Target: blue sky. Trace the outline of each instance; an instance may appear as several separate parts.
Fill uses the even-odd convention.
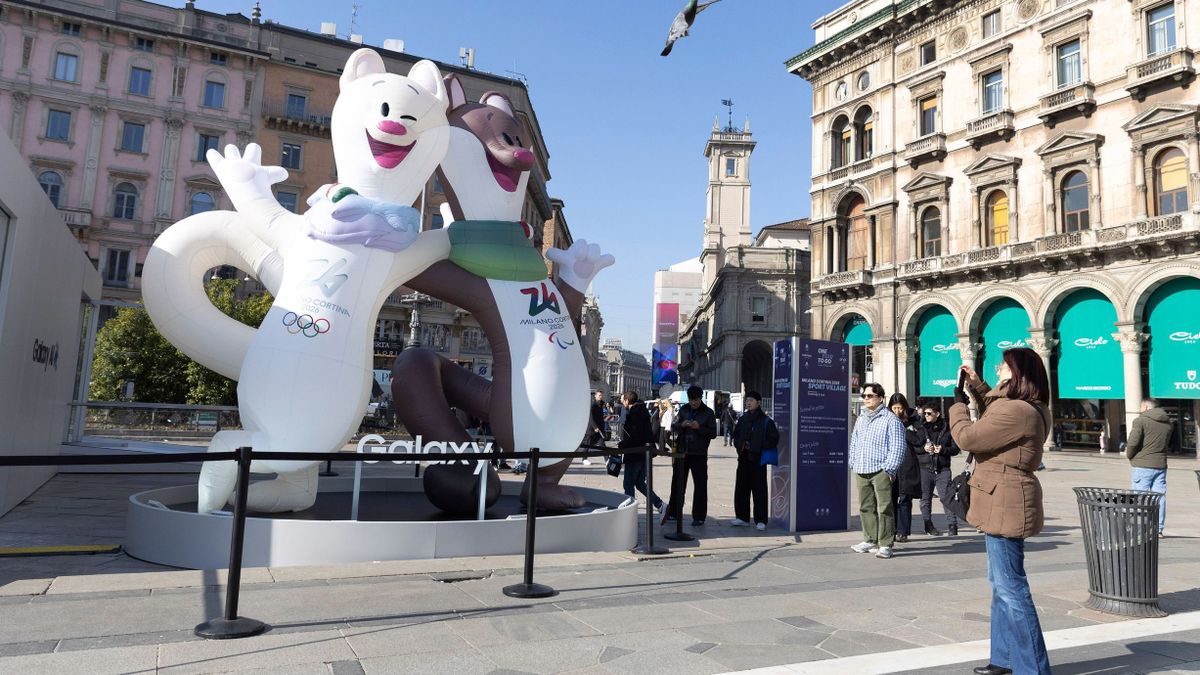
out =
[[[753,227],[809,216],[811,90],[806,81],[787,73],[782,63],[813,43],[812,21],[843,3],[831,0],[724,0],[699,15],[690,36],[678,42],[669,58],[659,57],[669,24],[684,0],[616,0],[608,2],[580,2],[573,0],[360,0],[356,30],[368,45],[381,45],[386,38],[403,38],[408,53],[456,64],[460,47],[474,47],[477,68],[505,76],[509,70],[524,74],[550,152],[551,194],[563,199],[573,236],[595,242],[617,257],[617,265],[602,272],[593,286],[605,320],[602,337],[620,337],[628,348],[649,353],[654,271],[699,254],[707,177],[703,148],[716,114],[727,120],[721,99],[733,99],[735,126],[749,116],[757,146],[751,161]],[[262,0],[263,18],[316,32],[322,20],[337,23],[340,35],[349,31],[352,1]],[[197,6],[209,11],[250,13],[253,0],[198,0]]]

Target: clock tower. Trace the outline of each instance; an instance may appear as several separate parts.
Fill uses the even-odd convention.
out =
[[[702,293],[709,292],[719,269],[725,264],[725,249],[751,245],[749,161],[755,146],[747,119],[742,129],[738,130],[731,125],[721,129],[716,118],[705,148],[705,155],[709,161],[709,173],[703,245],[700,261],[703,267]]]

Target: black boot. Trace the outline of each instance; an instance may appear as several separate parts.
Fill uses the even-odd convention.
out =
[[[925,533],[930,536],[941,536],[941,532],[936,529],[933,524],[932,520],[925,520],[924,525]]]
[[[973,671],[976,675],[1008,675],[1012,673],[1012,669],[994,665],[989,663],[989,664],[983,667],[974,668]]]
[[[958,529],[956,524],[950,524],[948,528],[948,532],[949,536],[958,536]]]

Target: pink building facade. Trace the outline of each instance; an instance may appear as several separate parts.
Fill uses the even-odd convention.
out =
[[[257,50],[259,24],[240,15],[225,16],[197,10],[190,1],[183,10],[136,0],[47,0],[28,2],[1,0],[0,5],[0,121],[0,131],[8,134],[101,273],[105,299],[139,299],[141,265],[155,237],[166,227],[194,212],[231,207],[204,158],[205,149],[254,141],[262,88],[262,63],[268,55]]]

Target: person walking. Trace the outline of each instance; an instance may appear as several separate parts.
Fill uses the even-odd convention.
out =
[[[888,407],[904,426],[906,447],[903,460],[892,484],[893,498],[896,508],[896,542],[904,543],[909,540],[912,530],[912,500],[921,498],[921,480],[919,462],[915,450],[923,441],[920,421],[912,414],[906,397],[898,391],[889,398]]]
[[[921,493],[920,507],[924,522],[925,534],[932,536],[941,536],[941,532],[934,526],[932,518],[932,501],[935,490],[942,504],[947,520],[947,531],[950,536],[958,536],[957,517],[946,507],[949,491],[949,484],[952,478],[951,467],[951,458],[960,452],[938,407],[929,401],[918,401],[918,409],[923,419],[921,439],[916,449],[917,458],[920,464]]]
[[[761,408],[761,395],[755,391],[748,391],[744,398],[745,412],[737,422],[732,432],[733,443],[737,453],[737,464],[734,494],[735,517],[729,525],[740,527],[749,525],[751,516],[751,500],[753,497],[753,521],[758,531],[765,531],[768,518],[768,505],[767,466],[761,463],[763,450],[778,448],[779,434],[776,424]]]
[[[693,526],[703,526],[706,520],[707,508],[707,454],[710,441],[717,436],[715,413],[702,402],[703,389],[693,385],[687,389],[688,404],[677,412],[671,427],[677,441],[678,452],[683,456],[677,460],[673,468],[672,488],[668,513],[672,517],[681,519],[686,490],[687,476],[691,473],[694,489],[692,508]]]
[[[622,396],[622,401],[627,410],[622,431],[622,439],[618,444],[618,448],[642,448],[655,445],[656,439],[652,429],[651,418],[645,404],[640,401],[636,391],[628,390]],[[656,494],[648,494],[647,481],[648,468],[644,451],[623,454],[624,473],[623,488],[626,495],[633,498],[635,489],[641,492],[660,514],[664,509],[664,501]]]
[[[604,445],[607,427],[606,416],[607,412],[602,391],[596,389],[591,406],[589,424],[589,433],[587,437],[586,444],[590,446],[599,446]],[[591,460],[585,457],[581,462],[585,465],[591,465]]]
[[[738,420],[738,416],[731,403],[726,403],[723,409],[721,416],[724,438],[724,443],[726,446],[734,444],[733,439],[734,429]]]
[[[1158,537],[1164,537],[1167,454],[1171,439],[1173,428],[1169,414],[1161,408],[1155,399],[1147,399],[1142,403],[1140,415],[1131,423],[1126,448],[1126,456],[1132,467],[1132,487],[1136,490],[1150,491],[1160,494]]]
[[[895,511],[892,490],[892,483],[907,451],[906,431],[903,424],[884,404],[885,391],[879,383],[866,383],[861,390],[864,407],[855,424],[849,447],[849,465],[854,474],[860,502],[860,518],[864,536],[864,542],[851,547],[855,551],[861,553],[875,552],[877,558],[891,559],[895,535]]]
[[[990,659],[988,665],[973,669],[979,675],[1033,674],[1046,675],[1051,673],[1047,650],[1024,567],[1025,540],[1041,532],[1044,524],[1042,489],[1034,473],[1042,458],[1044,443],[1051,432],[1048,377],[1040,355],[1028,348],[1006,349],[996,371],[997,387],[992,390],[969,365],[961,368],[967,388],[974,394],[980,417],[971,421],[968,394],[961,386],[954,389],[955,402],[949,412],[952,437],[959,447],[973,455],[976,465],[970,480],[971,500],[966,520],[985,534],[989,581],[992,587]]]

